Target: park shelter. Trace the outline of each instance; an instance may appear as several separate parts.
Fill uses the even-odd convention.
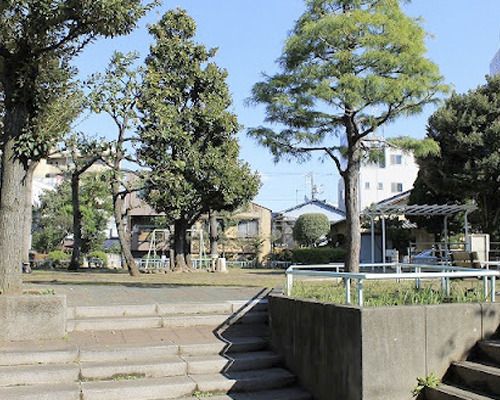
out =
[[[445,245],[448,241],[448,219],[452,216],[460,213],[464,213],[464,234],[467,242],[469,232],[468,215],[477,209],[477,206],[470,204],[463,205],[459,204],[441,204],[443,205],[433,204],[411,205],[384,203],[378,203],[364,210],[362,214],[370,219],[371,229],[370,227],[371,237],[371,252],[372,262],[375,262],[375,217],[381,221],[382,241],[382,259],[385,263],[386,257],[386,234],[385,219],[391,216],[412,216],[439,217],[443,217],[443,229]]]

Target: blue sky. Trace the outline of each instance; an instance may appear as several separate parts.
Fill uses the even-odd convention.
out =
[[[164,0],[164,4],[153,11],[141,21],[140,26],[130,36],[113,39],[100,40],[88,47],[75,62],[83,79],[91,73],[103,70],[113,51],[137,51],[143,56],[147,55],[150,41],[146,26],[156,21],[168,9],[178,7],[185,8],[198,24],[198,40],[209,47],[218,47],[217,63],[229,71],[228,81],[234,100],[232,111],[238,115],[240,123],[246,127],[261,125],[264,118],[263,108],[245,106],[245,99],[249,96],[252,85],[260,80],[263,72],[271,74],[277,71],[275,60],[279,57],[287,34],[304,9],[304,0]],[[428,57],[438,64],[446,82],[459,92],[464,92],[484,83],[491,59],[500,46],[500,0],[414,0],[403,7],[410,16],[423,18],[424,29],[432,35],[427,39]],[[310,180],[305,176],[313,171],[315,183],[321,186],[323,192],[320,197],[336,204],[338,174],[332,162],[316,160],[302,164],[283,162],[274,164],[270,153],[264,148],[260,147],[242,131],[240,135],[241,157],[262,174],[263,184],[256,201],[276,211],[290,207],[304,200],[304,195],[310,193]],[[409,135],[420,138],[424,136],[427,118],[433,111],[434,107],[427,107],[424,113],[416,117],[400,120],[386,127],[380,132],[387,136]],[[105,117],[90,116],[81,123],[77,129],[99,136],[113,134],[113,124]]]

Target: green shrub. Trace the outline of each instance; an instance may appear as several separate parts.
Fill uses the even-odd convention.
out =
[[[300,216],[295,223],[293,229],[293,237],[295,241],[302,245],[309,246],[314,246],[324,237],[330,232],[330,223],[326,215],[319,213],[308,213]]]
[[[47,256],[47,260],[52,263],[53,266],[60,266],[65,262],[69,262],[70,258],[71,258],[70,255],[61,250],[55,250],[50,252],[49,252]]]
[[[303,264],[326,264],[336,262],[343,262],[345,259],[345,250],[342,248],[320,247],[318,248],[301,248],[292,250],[293,253],[292,260],[294,263]]]
[[[87,258],[95,258],[101,260],[102,262],[103,267],[107,267],[108,261],[107,254],[103,251],[94,251],[87,254]]]

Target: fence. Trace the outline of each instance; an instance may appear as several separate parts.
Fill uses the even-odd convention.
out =
[[[485,299],[489,296],[491,302],[495,302],[496,277],[500,275],[499,271],[494,271],[486,269],[475,269],[447,266],[434,265],[402,264],[392,263],[390,264],[361,264],[359,273],[339,272],[343,268],[343,264],[333,264],[309,266],[293,265],[287,269],[286,273],[287,277],[287,294],[291,297],[295,277],[323,278],[340,279],[344,280],[345,296],[345,304],[351,304],[351,282],[356,281],[356,286],[358,298],[358,305],[363,306],[364,300],[363,293],[364,289],[363,285],[365,281],[378,280],[393,280],[397,281],[406,280],[415,280],[415,285],[417,289],[421,289],[421,281],[424,279],[441,279],[441,289],[449,296],[450,294],[450,278],[482,278],[483,282],[483,292]],[[372,272],[360,272],[363,270],[369,270]]]

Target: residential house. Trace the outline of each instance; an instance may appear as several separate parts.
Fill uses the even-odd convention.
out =
[[[275,247],[285,249],[297,246],[293,238],[293,227],[297,219],[303,214],[316,213],[320,213],[326,215],[332,226],[340,221],[345,220],[345,212],[339,208],[325,201],[314,199],[312,199],[288,209],[277,213],[273,217],[273,234]]]
[[[257,259],[259,263],[263,263],[268,257],[271,251],[271,210],[258,204],[252,202],[224,218],[219,217],[219,225],[222,231],[218,245],[219,254],[229,259],[242,260]],[[148,254],[153,245],[156,249],[157,254],[169,255],[170,245],[170,233],[173,228],[166,226],[161,213],[158,213],[142,199],[138,193],[134,192],[126,197],[125,206],[127,210],[127,228],[130,239],[132,253],[136,258],[140,258]],[[205,254],[209,253],[208,216],[202,216],[198,222],[192,227],[192,254]],[[153,244],[153,234],[155,230],[155,240]]]

